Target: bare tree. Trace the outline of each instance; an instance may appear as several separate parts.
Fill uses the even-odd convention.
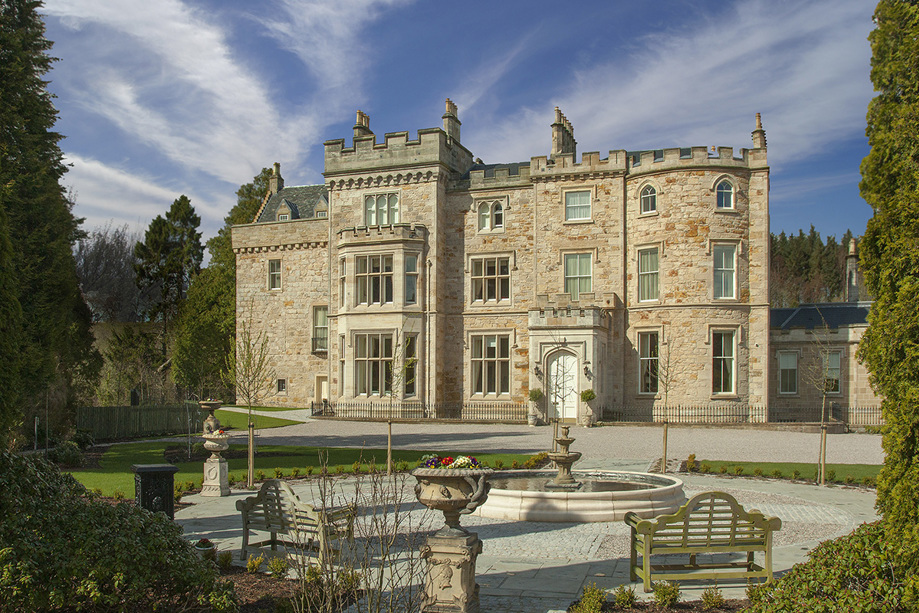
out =
[[[390,364],[388,376],[390,380],[390,390],[389,397],[390,401],[389,414],[387,420],[387,475],[391,475],[393,471],[392,454],[392,421],[394,413],[396,393],[400,396],[400,404],[404,402],[407,391],[407,386],[414,386],[416,382],[418,359],[417,355],[418,349],[417,342],[418,336],[413,331],[403,328],[398,334],[393,355],[393,360]]]
[[[828,415],[828,394],[838,391],[839,381],[839,376],[831,377],[831,356],[836,352],[829,343],[829,337],[831,331],[819,307],[815,307],[820,318],[821,326],[813,330],[811,346],[814,359],[806,363],[802,373],[806,383],[813,389],[817,391],[821,399],[821,431],[818,467],[818,481],[822,486],[826,483],[826,442]]]
[[[248,416],[248,458],[247,487],[254,487],[254,427],[252,409],[270,390],[274,379],[274,372],[269,363],[268,338],[262,330],[253,335],[251,322],[240,322],[234,349],[227,357],[224,377],[227,384],[234,386],[237,399],[246,403]]]

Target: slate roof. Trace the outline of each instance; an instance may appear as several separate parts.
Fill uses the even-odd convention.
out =
[[[277,221],[277,213],[282,204],[286,202],[291,211],[291,219],[307,219],[315,217],[315,211],[318,205],[323,204],[327,211],[328,197],[328,189],[324,184],[316,185],[283,187],[278,193],[272,194],[269,200],[264,207],[256,223]]]
[[[489,164],[479,163],[475,164],[466,171],[461,178],[463,180],[469,179],[471,172],[485,170],[484,178],[494,178],[496,169],[508,169],[508,176],[519,176],[521,166],[530,167],[530,161],[525,162],[497,164]]]
[[[831,329],[854,325],[867,325],[867,317],[871,303],[867,302],[851,303],[804,304],[794,308],[771,308],[771,328],[785,330],[795,328],[813,329],[823,327],[825,322],[826,326]]]

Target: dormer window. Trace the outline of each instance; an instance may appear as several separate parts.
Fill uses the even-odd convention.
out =
[[[279,214],[277,218],[278,221],[288,221],[290,217],[289,214]]]
[[[389,194],[369,195],[365,197],[364,206],[364,221],[366,226],[388,225],[392,224],[399,223],[399,211],[398,194]]]
[[[327,218],[327,211],[325,210],[317,210],[319,211],[315,211],[315,217],[318,218]]]

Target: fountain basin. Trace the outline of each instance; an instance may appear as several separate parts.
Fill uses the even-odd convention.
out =
[[[522,489],[511,489],[522,485],[513,481],[525,479],[537,484],[541,481],[550,482],[556,474],[549,471],[518,471],[495,472],[491,479],[492,485],[487,501],[473,513],[482,517],[520,521],[547,522],[606,522],[623,520],[626,513],[633,512],[644,518],[675,512],[686,501],[682,480],[666,475],[617,471],[574,471],[574,478],[585,485],[574,491],[538,491]],[[622,483],[623,490],[607,485],[615,482]]]

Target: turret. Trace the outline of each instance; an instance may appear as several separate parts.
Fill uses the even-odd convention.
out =
[[[552,148],[550,157],[555,158],[560,155],[569,154],[576,158],[576,147],[577,143],[573,135],[573,127],[569,120],[563,115],[558,107],[555,107],[555,122],[551,124],[552,130]]]
[[[756,127],[752,134],[753,148],[758,149],[765,149],[767,146],[765,132],[762,126],[761,115],[760,113],[756,113]]]
[[[457,143],[460,143],[460,130],[461,122],[458,120],[457,105],[448,98],[446,100],[446,109],[445,113],[442,117],[443,121],[443,129],[449,138]]]

